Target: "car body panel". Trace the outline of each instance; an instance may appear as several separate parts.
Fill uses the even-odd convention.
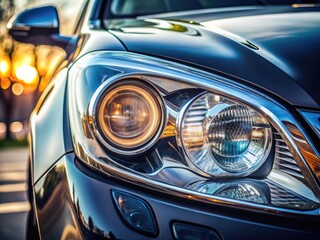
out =
[[[291,218],[289,222],[283,221],[282,217],[255,213],[224,209],[204,206],[180,199],[175,199],[169,196],[155,194],[154,192],[136,188],[98,174],[89,169],[78,160],[72,152],[64,156],[49,172],[45,174],[35,186],[35,192],[37,207],[37,213],[42,239],[72,238],[138,239],[172,239],[171,222],[186,222],[192,225],[204,226],[215,230],[220,233],[224,240],[234,239],[234,235],[242,239],[270,239],[270,235],[274,239],[319,239],[320,235],[318,229],[319,219],[305,218],[304,220]],[[111,195],[111,189],[135,195],[149,203],[155,214],[160,234],[155,238],[142,235],[128,228],[119,216]]]
[[[78,58],[85,54],[90,52],[102,50],[117,51],[123,51],[127,50],[125,48],[119,40],[114,36],[108,32],[104,30],[92,30],[88,31],[85,31],[82,36],[81,40],[82,44],[81,45],[78,49],[79,53]]]
[[[43,94],[31,116],[30,122],[31,148],[33,172],[33,184],[37,181],[53,164],[67,152],[69,152],[73,150],[72,142],[70,134],[65,101],[66,97],[67,69],[63,69],[53,82],[47,89],[45,93]]]
[[[319,75],[320,77],[320,70],[313,65],[320,59],[320,50],[317,42],[320,37],[320,29],[318,25],[320,21],[320,7],[312,8],[299,8],[293,14],[294,8],[290,9],[291,13],[285,12],[274,14],[235,17],[228,19],[210,21],[208,16],[204,22],[198,22],[197,14],[184,16],[179,15],[180,21],[149,18],[129,21],[115,20],[105,22],[109,30],[123,42],[128,50],[141,53],[182,61],[188,64],[196,65],[238,78],[238,81],[258,87],[278,96],[291,104],[298,106],[316,108],[320,107],[320,97],[317,91],[320,87]],[[171,19],[175,19],[174,15],[170,15]],[[154,16],[161,18],[161,14]],[[304,47],[308,45],[308,50]]]

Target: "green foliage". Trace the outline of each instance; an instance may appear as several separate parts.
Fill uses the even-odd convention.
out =
[[[27,139],[17,140],[8,139],[4,140],[0,140],[0,149],[10,148],[25,147],[28,145]]]

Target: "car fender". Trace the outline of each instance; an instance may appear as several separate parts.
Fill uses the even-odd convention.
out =
[[[30,149],[32,180],[32,186],[38,181],[41,176],[49,170],[51,166],[67,153],[73,151],[71,136],[69,128],[69,123],[67,113],[67,107],[66,102],[67,96],[67,69],[65,68],[58,73],[41,97],[32,114],[30,120]]]

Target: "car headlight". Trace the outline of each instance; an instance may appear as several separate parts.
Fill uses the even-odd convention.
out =
[[[319,215],[320,206],[319,202],[320,162],[318,153],[297,121],[282,105],[257,91],[220,76],[168,61],[127,52],[95,52],[81,57],[69,70],[69,117],[75,152],[78,158],[90,167],[114,177],[142,187],[191,200],[243,208],[247,206],[258,211],[279,213],[284,212]]]
[[[124,82],[118,83],[108,87],[102,91],[98,91],[99,95],[89,108],[90,114],[97,117],[92,118],[94,123],[94,131],[101,142],[108,148],[114,152],[129,155],[136,153],[147,148],[152,145],[152,140],[159,135],[163,125],[164,112],[162,102],[157,92],[152,86],[140,81],[129,80]]]
[[[206,93],[198,96],[188,104],[180,117],[182,120],[180,132],[180,139],[183,144],[184,149],[188,157],[197,168],[215,177],[220,176],[241,176],[248,175],[261,166],[269,154],[271,146],[272,136],[271,128],[267,120],[263,117],[255,110],[241,103],[210,93]]]

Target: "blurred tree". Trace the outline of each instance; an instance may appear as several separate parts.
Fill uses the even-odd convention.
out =
[[[3,110],[1,114],[4,120],[6,127],[6,138],[11,138],[10,131],[10,124],[12,120],[12,114],[16,104],[17,98],[23,94],[28,94],[33,96],[33,106],[30,106],[30,113],[39,97],[49,83],[56,69],[66,57],[65,51],[57,47],[47,46],[35,46],[31,44],[24,44],[13,41],[6,33],[5,22],[14,14],[14,0],[0,0],[0,19],[2,20],[0,24],[0,102]]]
[[[9,126],[10,124],[13,107],[15,103],[15,98],[12,91],[5,91],[10,88],[11,83],[10,79],[11,73],[11,61],[10,57],[12,49],[12,42],[7,40],[4,36],[0,36],[1,47],[0,48],[0,101],[1,105],[2,103],[4,119],[6,126],[6,138],[10,138]]]
[[[14,0],[1,0],[0,3],[0,21],[2,21],[8,19],[8,17],[12,16],[14,12],[15,8]]]
[[[2,22],[2,26],[0,26],[0,44],[1,42],[0,49],[0,78],[1,82],[0,89],[0,102],[3,106],[3,113],[7,131],[6,132],[6,138],[10,138],[9,126],[10,122],[10,118],[14,104],[15,99],[12,95],[14,94],[11,91],[7,93],[5,91],[9,86],[9,79],[11,72],[11,66],[10,57],[12,50],[12,41],[5,35],[3,22],[13,15],[15,9],[14,0],[0,0],[0,25]]]

